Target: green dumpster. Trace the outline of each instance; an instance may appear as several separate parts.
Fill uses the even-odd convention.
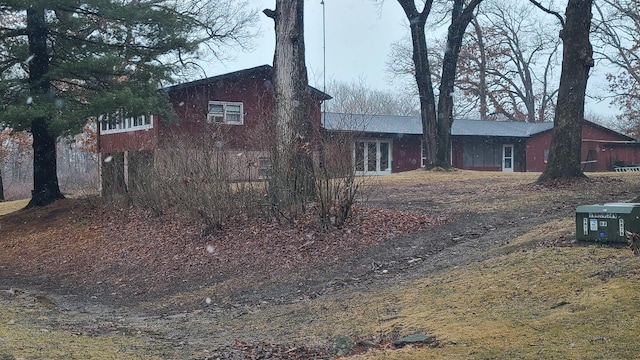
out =
[[[640,203],[606,203],[604,204],[586,205],[578,206],[576,210],[576,239],[579,241],[588,241],[618,243],[627,243],[626,235],[625,231],[640,233]]]

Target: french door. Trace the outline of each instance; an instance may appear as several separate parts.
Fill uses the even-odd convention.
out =
[[[358,175],[376,175],[391,174],[391,142],[387,140],[358,140],[355,144],[353,157],[355,170]]]

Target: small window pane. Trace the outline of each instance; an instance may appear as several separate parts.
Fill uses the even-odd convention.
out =
[[[377,144],[374,142],[368,142],[367,145],[367,171],[371,171],[374,172],[378,169],[376,169],[377,161]]]
[[[389,143],[387,142],[380,142],[380,171],[388,171],[389,169]]]
[[[356,143],[355,154],[355,165],[356,171],[364,171],[364,142],[358,142]]]
[[[258,172],[259,177],[261,178],[265,178],[269,177],[270,173],[271,166],[271,162],[269,157],[260,157],[258,161],[259,165]]]
[[[506,146],[508,147],[504,147],[504,156],[507,157],[512,157],[512,147]]]
[[[221,104],[209,104],[209,113],[212,114],[224,114],[224,106]]]
[[[227,113],[240,114],[241,110],[241,106],[239,105],[233,105],[229,104],[231,105],[227,105]]]

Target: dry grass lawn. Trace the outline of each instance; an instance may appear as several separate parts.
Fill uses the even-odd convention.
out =
[[[377,350],[353,357],[359,359],[631,359],[640,357],[640,259],[627,249],[595,245],[553,246],[548,240],[575,233],[574,218],[566,217],[532,228],[525,234],[489,249],[488,259],[442,270],[416,280],[405,280],[376,291],[350,291],[332,296],[322,296],[286,304],[270,304],[246,310],[239,317],[237,312],[222,312],[206,326],[211,335],[231,331],[261,333],[264,341],[277,340],[294,332],[297,340],[319,343],[336,334],[355,336],[386,334],[396,331],[406,334],[421,332],[437,336],[440,347]],[[18,307],[4,304],[0,295],[0,359],[147,359],[176,358],[165,354],[143,331],[78,334],[70,333],[61,321],[57,327],[42,325],[43,321],[58,315],[37,306]],[[385,183],[402,184],[405,193],[387,194],[391,199],[409,196],[423,182],[441,182],[443,192],[432,196],[433,201],[455,209],[482,212],[510,209],[526,212],[526,207],[536,203],[551,202],[560,195],[577,190],[571,188],[547,191],[530,187],[538,174],[511,174],[468,172],[438,173],[410,172],[375,179],[383,193]],[[640,186],[640,177],[635,174],[592,174],[603,183],[614,178]],[[24,207],[26,201],[0,203],[0,215]],[[177,295],[204,297],[216,289],[211,287]],[[196,326],[200,315],[195,315],[176,327]],[[207,352],[191,354],[191,358],[206,358]],[[493,194],[490,201],[482,201],[488,191]]]
[[[0,202],[0,216],[3,215],[16,211],[23,208],[28,204],[29,200],[30,199],[24,199],[22,200],[10,201],[4,202]]]

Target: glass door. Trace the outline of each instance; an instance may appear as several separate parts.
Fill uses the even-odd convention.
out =
[[[514,149],[513,145],[508,144],[504,144],[506,145],[503,145],[503,152],[502,171],[505,172],[513,172],[514,153]]]
[[[361,141],[356,141],[354,148],[354,166],[355,170],[358,175],[379,175],[391,173],[391,145],[390,141],[380,140],[363,140]]]

